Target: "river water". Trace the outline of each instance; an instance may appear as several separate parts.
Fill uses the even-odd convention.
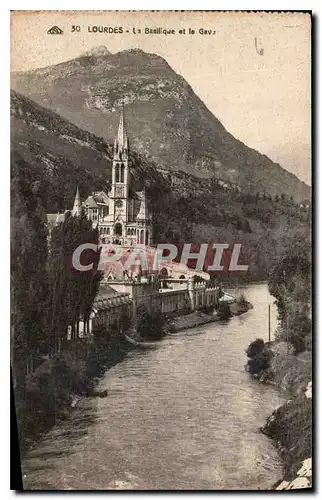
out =
[[[84,398],[80,400],[68,419],[58,423],[28,453],[23,462],[24,489],[65,489],[69,490],[138,489],[159,490],[266,489],[282,477],[282,464],[272,442],[258,430],[267,416],[283,402],[282,396],[271,386],[262,385],[251,379],[244,369],[246,360],[245,349],[250,342],[258,337],[268,338],[268,304],[274,301],[267,291],[266,284],[245,287],[242,291],[255,307],[244,315],[232,318],[228,323],[213,323],[169,336],[159,343],[155,349],[133,351],[120,363],[105,373],[100,382],[100,389],[108,389],[109,395],[105,398]],[[276,324],[276,310],[271,306],[272,332]]]

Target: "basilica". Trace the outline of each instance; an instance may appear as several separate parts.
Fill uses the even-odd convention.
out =
[[[129,154],[127,133],[124,121],[124,113],[122,108],[117,135],[114,144],[112,167],[112,182],[109,192],[100,191],[93,192],[82,202],[77,188],[72,214],[79,216],[83,208],[88,218],[92,221],[93,227],[98,227],[101,243],[112,243],[124,246],[151,245],[152,231],[151,215],[148,208],[145,191],[134,192],[131,188],[131,175],[129,167]],[[47,214],[48,225],[61,222],[64,218],[64,214]]]

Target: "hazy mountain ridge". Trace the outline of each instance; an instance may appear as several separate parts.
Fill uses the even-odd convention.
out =
[[[154,54],[148,54],[138,49],[127,50],[113,54],[101,47],[78,58],[49,67],[12,75],[12,87],[39,103],[55,111],[78,126],[110,141],[114,140],[120,105],[124,103],[126,120],[131,147],[156,165],[157,169],[174,171],[179,170],[204,178],[215,177],[239,185],[244,192],[286,193],[298,200],[310,198],[310,188],[290,173],[271,161],[268,157],[248,147],[233,137],[207,108],[184,79],[173,71],[164,59]]]

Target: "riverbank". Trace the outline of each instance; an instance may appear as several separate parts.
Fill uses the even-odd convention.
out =
[[[160,342],[155,342],[155,348],[135,349],[126,355],[124,360],[105,372],[100,379],[97,389],[108,390],[108,398],[80,398],[70,417],[58,423],[37,442],[23,459],[24,488],[31,490],[101,490],[122,488],[126,484],[131,489],[157,491],[174,490],[266,490],[283,475],[281,459],[272,441],[256,430],[259,421],[263,423],[267,415],[283,402],[283,397],[269,387],[260,390],[244,372],[244,345],[254,340],[254,333],[260,330],[269,297],[266,286],[250,286],[244,293],[255,308],[246,314],[230,321],[219,321],[164,337]]]
[[[172,323],[172,332],[176,332],[189,329],[207,324],[214,322],[224,320],[216,311],[208,312],[198,311],[194,311],[194,312],[175,318]],[[235,302],[229,305],[231,316],[235,316],[240,315],[245,313],[249,310],[253,308],[252,304],[246,300],[241,303]]]
[[[107,396],[107,391],[95,391],[98,381],[105,371],[121,361],[133,347],[125,341],[121,334],[112,334],[107,332],[105,338],[84,338],[72,341],[55,356],[44,361],[34,372],[27,376],[24,395],[15,401],[18,420],[18,428],[20,451],[22,456],[43,433],[47,431],[59,421],[68,418],[80,397],[103,397]]]
[[[308,467],[311,462],[312,458],[312,354],[309,350],[295,356],[285,342],[274,342],[266,345],[261,353],[266,351],[266,355],[261,355],[263,359],[270,359],[269,366],[251,375],[262,383],[273,384],[283,393],[289,397],[288,401],[274,411],[267,419],[266,424],[260,429],[263,433],[274,440],[283,460],[285,471],[284,477],[271,489],[287,489],[310,488],[312,479],[312,466]]]
[[[76,405],[80,397],[107,397],[107,391],[103,393],[95,389],[101,375],[107,370],[124,359],[127,352],[141,346],[149,345],[149,342],[138,342],[119,332],[102,332],[101,337],[90,337],[71,341],[55,357],[46,360],[32,373],[27,377],[24,395],[16,401],[16,410],[18,417],[18,429],[20,446],[22,455],[45,432],[49,430],[58,421],[67,418],[72,410]],[[191,313],[176,318],[171,321],[171,332],[176,332],[221,320],[217,312],[207,313],[200,311],[195,311]],[[248,302],[244,300],[241,304],[234,303],[230,305],[231,315],[239,315],[249,310],[253,306]]]

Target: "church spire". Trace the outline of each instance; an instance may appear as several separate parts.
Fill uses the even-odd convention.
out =
[[[81,204],[79,191],[79,187],[77,185],[77,188],[75,196],[73,208],[72,213],[75,216],[80,216],[81,214]]]
[[[126,130],[124,122],[124,109],[122,106],[120,117],[120,119],[118,131],[118,141],[119,145],[124,147],[125,149],[127,146],[127,137]]]
[[[119,124],[117,137],[114,146],[114,153],[118,155],[120,153],[126,153],[128,148],[128,141],[126,129],[124,119],[124,109],[122,105]]]

